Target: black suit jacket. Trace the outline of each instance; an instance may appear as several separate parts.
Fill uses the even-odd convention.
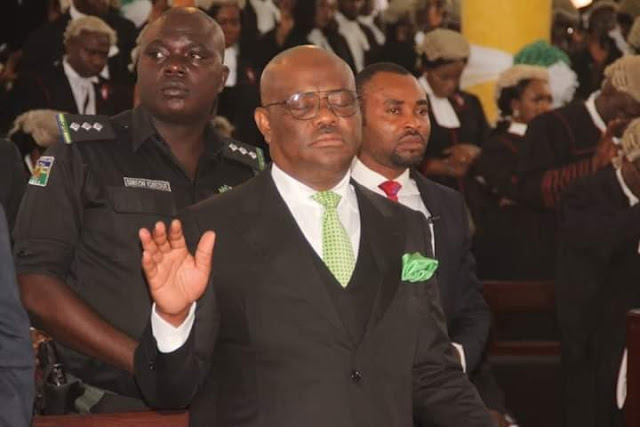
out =
[[[379,274],[370,275],[368,286],[378,286],[378,291],[365,334],[359,344],[353,344],[319,275],[314,273],[316,256],[293,219],[267,171],[232,191],[203,202],[184,214],[185,229],[192,243],[208,228],[218,232],[210,285],[197,305],[195,323],[188,341],[174,353],[160,354],[149,329],[144,335],[136,352],[135,372],[144,396],[153,406],[170,407],[186,405],[196,396],[191,413],[195,425],[287,427],[367,427],[412,426],[414,415],[421,425],[456,426],[492,426],[477,395],[461,370],[446,335],[435,279],[413,283],[401,281],[401,256],[408,251],[429,254],[428,236],[414,230],[427,230],[421,215],[384,199],[356,185],[362,230],[375,230],[370,247]]]
[[[0,425],[6,426],[25,427],[30,425],[34,394],[33,359],[33,352],[29,332],[29,320],[20,300],[9,240],[9,234],[2,206],[0,206],[0,314],[0,379],[0,399],[4,406],[0,413]]]
[[[630,207],[629,200],[623,192],[613,169],[609,167],[578,182],[566,191],[559,205],[559,251],[556,298],[561,339],[565,404],[565,425],[569,427],[623,426],[622,413],[615,405],[615,388],[625,340],[625,316],[628,310],[640,306],[640,255],[638,251],[640,240],[640,204]]]
[[[410,176],[416,181],[423,201],[433,218],[435,249],[436,258],[440,263],[438,271],[438,280],[441,302],[446,316],[449,336],[451,341],[460,343],[464,348],[468,372],[473,372],[479,365],[488,337],[490,322],[490,312],[482,294],[482,285],[476,275],[474,258],[471,252],[471,237],[467,212],[462,196],[456,191],[428,179],[413,169]]]

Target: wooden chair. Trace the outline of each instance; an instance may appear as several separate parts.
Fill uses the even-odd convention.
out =
[[[626,342],[628,353],[627,380],[627,395],[624,408],[625,420],[626,427],[636,427],[640,426],[640,309],[633,309],[627,314],[626,331]]]
[[[490,354],[497,355],[533,356],[544,355],[560,355],[560,345],[558,341],[546,340],[500,340],[496,338],[498,326],[496,322],[499,314],[546,313],[555,313],[555,295],[553,282],[543,281],[485,281],[483,285],[485,298],[490,308],[492,315],[492,331],[489,349]]]
[[[33,420],[32,427],[188,427],[189,423],[188,412],[134,412],[130,413],[97,414],[81,415],[43,416],[35,416]]]

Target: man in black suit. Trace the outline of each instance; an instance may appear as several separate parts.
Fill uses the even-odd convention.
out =
[[[559,204],[559,226],[558,273],[556,283],[558,320],[561,331],[564,421],[566,427],[619,427],[624,425],[622,406],[624,398],[616,394],[616,385],[625,343],[625,318],[627,311],[640,305],[640,210],[640,119],[636,119],[629,125],[622,139],[624,156],[619,166],[610,166],[580,181],[566,191]]]
[[[462,196],[456,191],[427,179],[413,168],[422,161],[429,137],[430,126],[427,95],[416,78],[406,69],[391,63],[377,63],[367,67],[356,76],[358,92],[362,99],[363,123],[363,139],[358,158],[352,165],[352,177],[358,183],[377,193],[423,214],[427,220],[432,237],[431,244],[435,257],[439,261],[438,280],[441,300],[447,322],[448,335],[457,350],[461,364],[472,380],[481,380],[480,394],[489,407],[501,413],[506,412],[500,389],[483,387],[489,371],[482,359],[489,332],[490,318],[489,310],[482,294],[482,286],[475,273],[475,262],[470,250],[471,240],[468,217]]]
[[[365,427],[412,426],[414,419],[421,425],[458,426],[492,426],[491,420],[475,391],[464,375],[446,334],[435,277],[429,233],[422,216],[350,182],[349,167],[360,143],[361,123],[354,80],[348,65],[331,53],[304,45],[281,53],[267,66],[261,80],[262,107],[256,110],[255,118],[270,147],[273,167],[237,189],[187,210],[182,217],[187,240],[195,250],[195,258],[188,252],[179,220],[174,221],[168,231],[158,223],[152,233],[143,228],[139,233],[144,249],[142,263],[155,304],[151,323],[136,351],[135,372],[146,399],[157,407],[180,407],[191,403],[193,425],[256,426]],[[217,243],[212,262],[214,239]]]
[[[34,394],[34,378],[33,374],[34,356],[29,335],[29,320],[20,300],[9,240],[9,234],[3,208],[0,204],[0,311],[2,315],[0,319],[0,399],[3,403],[3,408],[0,412],[0,425],[6,426],[25,427],[30,425]]]
[[[64,39],[65,54],[63,58],[47,66],[43,66],[36,70],[25,70],[16,81],[16,85],[10,96],[14,118],[29,110],[42,109],[53,109],[75,114],[93,114],[114,115],[132,107],[133,96],[131,87],[127,85],[120,85],[103,78],[100,74],[107,63],[110,48],[116,44],[116,35],[113,29],[100,19],[93,16],[87,16],[70,22],[65,32]]]
[[[132,82],[132,76],[127,67],[130,62],[131,54],[137,36],[137,32],[133,23],[120,15],[118,10],[110,7],[110,0],[72,0],[69,10],[56,20],[41,27],[29,36],[22,47],[23,53],[20,65],[20,70],[36,70],[40,67],[48,65],[62,58],[64,51],[63,35],[70,21],[89,15],[98,17],[104,20],[108,25],[114,29],[117,35],[117,52],[113,50],[108,62],[108,80],[124,83]]]

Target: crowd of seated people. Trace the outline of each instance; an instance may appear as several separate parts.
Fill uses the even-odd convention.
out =
[[[407,202],[409,188],[375,192],[423,212],[427,217],[445,285],[455,282],[462,290],[454,305],[445,289],[440,291],[450,338],[457,345],[468,320],[475,323],[478,348],[458,348],[457,357],[476,386],[499,426],[515,425],[485,355],[489,314],[485,303],[476,301],[481,280],[553,280],[558,298],[557,317],[562,345],[564,417],[567,426],[622,426],[623,418],[614,398],[623,350],[622,317],[638,298],[630,288],[637,275],[637,207],[638,119],[640,115],[640,8],[632,1],[599,1],[579,10],[558,4],[553,13],[551,42],[533,41],[514,55],[513,64],[498,75],[494,100],[499,115],[495,121],[488,118],[479,97],[461,87],[465,69],[470,66],[471,44],[463,35],[458,2],[443,0],[197,0],[190,2],[219,25],[226,72],[215,70],[204,94],[204,72],[193,71],[192,88],[162,86],[162,78],[181,80],[196,61],[207,61],[208,51],[188,50],[189,62],[152,77],[151,69],[183,47],[165,43],[172,36],[150,26],[173,7],[167,0],[12,0],[0,7],[0,200],[9,230],[13,229],[18,283],[30,319],[59,342],[60,355],[85,389],[82,412],[147,409],[132,379],[134,350],[145,329],[151,304],[142,276],[136,230],[177,215],[183,209],[216,193],[223,193],[248,180],[270,164],[270,132],[261,127],[257,110],[279,106],[289,109],[299,99],[277,99],[266,106],[261,81],[272,60],[298,46],[313,45],[342,59],[364,88],[376,73],[411,76],[426,100],[429,129],[414,131],[427,142],[419,157],[400,169],[418,198],[424,176],[445,196],[455,207],[438,215],[426,197],[418,208]],[[200,103],[182,117],[160,98],[183,91],[201,92]],[[121,316],[115,284],[129,278],[140,287]],[[303,99],[333,108],[341,100],[330,96]],[[178,199],[162,194],[142,195],[142,189],[166,186]],[[126,141],[130,145],[105,148],[94,141]],[[69,308],[66,318],[55,313],[57,304]],[[585,412],[582,403],[608,401]],[[68,326],[79,319],[89,325],[85,330]],[[465,236],[445,231],[447,227],[461,227]],[[97,274],[102,276],[89,287],[82,282]],[[44,294],[57,303],[46,306],[39,301]],[[150,141],[157,145],[151,155],[143,148]],[[115,245],[122,254],[109,255],[109,245]],[[53,168],[65,171],[64,177],[51,175]],[[108,227],[118,227],[122,235],[109,234]],[[363,106],[369,94],[357,93]],[[186,150],[179,140],[194,142]],[[96,344],[99,338],[114,345]],[[49,215],[48,206],[60,209]],[[438,232],[448,236],[442,244]]]

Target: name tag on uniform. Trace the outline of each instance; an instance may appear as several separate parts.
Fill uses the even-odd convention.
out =
[[[168,181],[145,179],[146,178],[138,178],[124,177],[124,183],[125,187],[140,188],[169,192],[171,192],[170,184]]]

